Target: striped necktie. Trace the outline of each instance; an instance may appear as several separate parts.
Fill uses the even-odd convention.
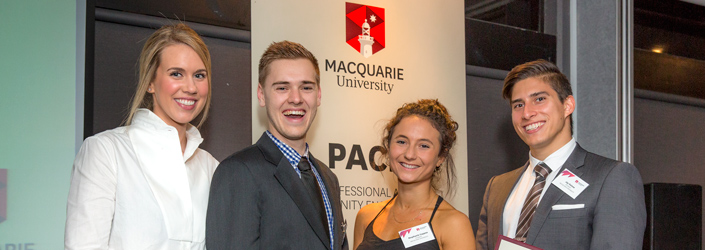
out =
[[[536,208],[544,186],[545,185],[546,177],[550,174],[551,170],[545,163],[541,162],[535,166],[534,171],[536,178],[534,184],[531,189],[526,199],[522,208],[520,216],[517,230],[515,239],[526,243],[526,237]]]

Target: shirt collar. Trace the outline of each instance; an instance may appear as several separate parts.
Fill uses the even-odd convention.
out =
[[[555,172],[561,168],[575,148],[577,144],[575,138],[572,138],[571,140],[559,149],[551,154],[543,161],[541,161],[532,156],[530,151],[529,153],[530,161],[530,167],[531,169],[539,163],[543,162],[548,165],[552,172]]]
[[[168,133],[177,133],[175,128],[167,124],[158,116],[149,109],[141,108],[136,111],[131,125],[142,126],[146,126],[158,131],[164,131]],[[199,146],[204,141],[200,133],[196,127],[188,123],[185,133],[187,140],[186,147],[183,153],[183,161],[185,162],[192,157]]]
[[[302,157],[298,152],[286,144],[275,137],[271,132],[267,130],[266,133],[269,138],[274,142],[277,147],[284,155],[287,159],[292,165],[293,166],[297,166],[300,161]],[[309,148],[307,142],[304,153],[307,156],[309,153]]]

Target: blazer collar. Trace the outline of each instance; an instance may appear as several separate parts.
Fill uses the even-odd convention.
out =
[[[278,165],[282,158],[286,159],[283,154],[278,148],[274,142],[264,133],[258,140],[255,145],[262,151],[266,161],[276,166]]]
[[[529,166],[529,160],[521,167],[506,173],[507,177],[505,178],[493,178],[492,187],[496,187],[498,188],[492,191],[496,193],[498,198],[491,204],[497,204],[499,213],[493,213],[487,216],[491,216],[494,218],[488,218],[488,222],[498,224],[489,225],[488,236],[492,239],[497,239],[498,235],[503,232],[503,219],[504,209],[509,196],[527,167]],[[496,242],[488,242],[493,246]]]

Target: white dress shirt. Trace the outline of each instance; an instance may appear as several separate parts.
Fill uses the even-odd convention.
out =
[[[197,129],[189,124],[186,134],[187,142],[183,155],[177,130],[163,122],[158,116],[146,109],[136,111],[132,125],[105,131],[86,139],[78,153],[74,162],[68,199],[65,235],[65,249],[177,249],[200,250],[205,249],[205,221],[211,177],[219,162],[212,156],[198,147],[203,140]]]
[[[546,192],[557,175],[560,169],[574,150],[577,144],[574,138],[565,145],[550,155],[543,161],[536,159],[529,153],[529,165],[525,170],[520,179],[509,196],[504,208],[503,214],[502,225],[503,230],[502,234],[510,238],[515,238],[521,212],[525,200],[536,179],[534,172],[534,167],[542,161],[551,169],[551,173],[546,178],[546,183],[539,198],[538,205]]]

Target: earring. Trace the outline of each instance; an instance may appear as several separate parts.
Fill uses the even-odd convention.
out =
[[[149,90],[147,91],[152,91],[151,87],[147,89]]]

